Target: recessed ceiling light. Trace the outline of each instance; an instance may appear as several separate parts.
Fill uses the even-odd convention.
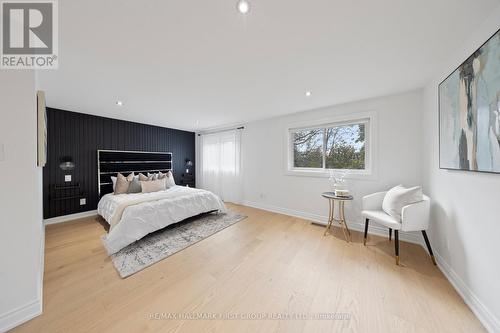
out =
[[[244,0],[239,0],[237,4],[237,8],[240,13],[244,14],[248,13],[250,9],[250,5],[248,1]]]
[[[116,101],[116,105],[118,106],[122,106],[123,104],[123,102],[121,101]]]
[[[312,94],[312,92],[310,91],[306,91],[305,95],[308,97],[310,97]]]

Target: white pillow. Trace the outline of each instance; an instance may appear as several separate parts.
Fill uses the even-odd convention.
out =
[[[158,178],[158,173],[150,173],[148,172],[147,176],[149,176],[147,177],[151,179],[149,180],[157,180]]]
[[[162,191],[166,189],[166,180],[164,177],[164,179],[148,181],[140,181],[142,189],[142,193],[148,193],[153,192]]]
[[[389,215],[395,218],[397,221],[401,221],[401,215],[403,207],[412,203],[418,202],[423,200],[422,188],[419,186],[408,188],[403,187],[402,185],[398,185],[389,190],[384,197],[382,205],[382,209]]]
[[[170,171],[169,170],[166,174],[167,177],[162,179],[166,179],[166,188],[170,188],[174,186],[176,186],[173,175],[174,174]]]

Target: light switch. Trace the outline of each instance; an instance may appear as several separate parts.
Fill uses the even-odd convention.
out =
[[[6,161],[5,160],[5,153],[4,144],[2,143],[0,143],[0,162]]]
[[[65,182],[71,182],[72,180],[72,176],[70,175],[65,175]]]
[[[86,198],[81,198],[80,200],[80,204],[81,206],[86,205]]]

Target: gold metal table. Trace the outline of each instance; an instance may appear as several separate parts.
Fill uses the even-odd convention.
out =
[[[347,242],[351,241],[351,236],[350,231],[347,225],[345,218],[344,206],[346,201],[352,201],[354,196],[336,196],[334,192],[325,192],[321,194],[324,198],[328,199],[329,203],[329,208],[328,223],[325,230],[324,235],[326,235],[328,231],[330,231],[333,222],[337,222],[341,225],[344,236]],[[338,216],[338,220],[335,216],[335,205],[338,204],[338,209],[339,211]]]

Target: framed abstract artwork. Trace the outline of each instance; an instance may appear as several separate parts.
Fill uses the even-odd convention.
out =
[[[500,173],[500,29],[491,37],[439,85],[439,158],[440,168],[444,169],[465,170],[483,172]]]
[[[42,167],[46,166],[47,156],[47,121],[46,110],[45,95],[43,91],[37,91],[37,166]]]

